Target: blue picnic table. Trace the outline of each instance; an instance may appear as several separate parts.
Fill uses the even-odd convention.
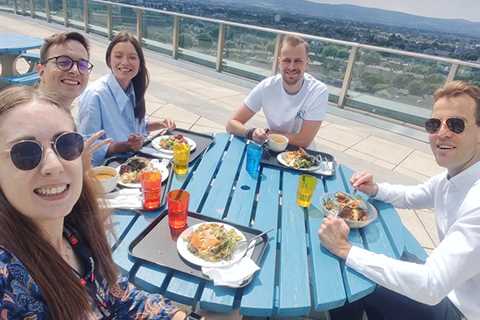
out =
[[[204,280],[164,267],[136,262],[128,253],[128,246],[162,211],[142,214],[125,210],[115,210],[113,217],[114,227],[119,240],[114,246],[113,257],[119,267],[137,286],[150,292],[157,292],[184,304],[200,306],[204,310],[228,313],[239,307],[240,314],[247,316],[266,317],[290,317],[307,315],[312,311],[326,311],[359,299],[371,293],[375,287],[374,283],[351,269],[321,246],[317,233],[324,217],[320,207],[321,196],[328,192],[344,191],[349,192],[349,179],[353,171],[339,164],[335,177],[321,179],[318,183],[311,208],[305,209],[296,205],[296,191],[299,173],[272,167],[262,167],[259,178],[252,178],[245,170],[246,152],[246,141],[224,133],[215,135],[214,143],[201,159],[192,165],[186,177],[173,176],[172,188],[183,188],[190,193],[190,211],[263,230],[273,228],[277,231],[269,234],[269,243],[261,263],[261,269],[247,287],[239,289],[213,286],[212,282]],[[379,212],[379,218],[363,229],[353,229],[350,233],[350,241],[358,246],[396,258],[401,256],[406,246],[417,243],[403,226],[395,209],[386,203],[371,201]]]
[[[16,59],[28,50],[33,49],[40,48],[43,41],[42,39],[25,35],[13,33],[1,33],[0,35],[0,63],[1,67],[0,80],[0,86],[7,84],[17,83],[21,84],[25,82],[31,82],[34,74],[33,72],[23,75],[18,75],[16,68]],[[22,80],[22,76],[26,78]]]

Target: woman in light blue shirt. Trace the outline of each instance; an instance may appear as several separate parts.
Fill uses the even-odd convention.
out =
[[[99,149],[93,154],[92,161],[93,165],[99,165],[108,157],[115,154],[133,152],[140,150],[143,144],[144,138],[152,131],[167,127],[175,127],[174,122],[168,119],[157,121],[146,121],[145,93],[149,82],[149,77],[143,52],[137,39],[130,32],[120,32],[113,39],[107,48],[106,57],[106,62],[111,72],[89,85],[80,98],[80,104],[78,120],[80,132],[85,135],[91,135],[100,130],[105,130],[105,138],[113,140],[110,144]]]

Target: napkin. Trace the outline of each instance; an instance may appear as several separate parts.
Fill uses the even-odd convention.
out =
[[[237,262],[231,265],[223,267],[202,267],[202,272],[206,275],[213,280],[215,286],[225,286],[235,288],[241,287],[244,282],[251,277],[254,273],[260,269],[258,265],[250,258],[253,253],[254,247],[249,249],[249,250],[245,257],[244,257]]]
[[[105,199],[108,208],[117,209],[121,208],[128,209],[143,209],[142,199],[142,195],[140,189],[135,188],[131,189],[125,188],[109,193],[105,195]]]

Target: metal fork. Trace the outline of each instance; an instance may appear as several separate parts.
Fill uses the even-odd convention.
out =
[[[242,258],[245,257],[249,250],[251,248],[255,246],[256,246],[257,242],[256,240],[260,238],[264,235],[274,230],[274,228],[272,228],[259,234],[253,237],[248,240],[242,240],[238,242],[237,246],[237,250],[243,250],[245,246],[245,251],[242,256]]]

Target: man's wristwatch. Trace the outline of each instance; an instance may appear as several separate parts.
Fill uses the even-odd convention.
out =
[[[203,320],[206,319],[202,316],[196,313],[192,312],[191,313],[187,315],[185,319],[188,320]]]
[[[257,128],[251,128],[247,130],[246,134],[246,138],[250,140],[254,139],[253,138],[253,134],[256,129]]]

